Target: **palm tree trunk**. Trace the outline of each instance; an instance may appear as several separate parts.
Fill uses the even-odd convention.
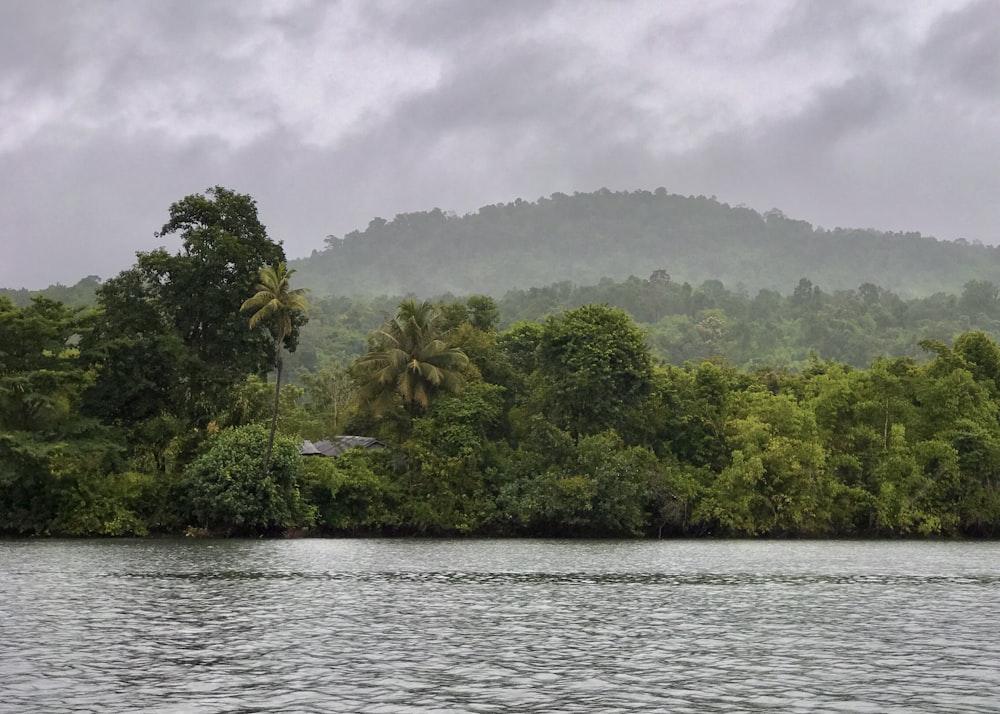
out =
[[[265,455],[263,469],[265,478],[269,473],[269,465],[276,432],[277,421],[279,409],[281,379],[282,369],[282,360],[279,352],[275,362],[276,372],[276,384],[271,426],[268,443]]]

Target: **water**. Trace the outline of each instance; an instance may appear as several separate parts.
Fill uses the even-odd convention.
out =
[[[1000,712],[1000,543],[666,541],[650,542],[357,540],[215,541],[0,541],[0,712],[706,712],[711,711]]]

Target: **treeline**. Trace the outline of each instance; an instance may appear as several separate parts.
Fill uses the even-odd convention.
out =
[[[866,370],[815,358],[801,370],[740,370],[709,360],[678,366],[656,366],[637,326],[625,312],[596,304],[573,309],[539,323],[519,323],[499,332],[492,328],[490,304],[477,297],[463,322],[457,305],[420,307],[438,316],[419,320],[428,341],[442,336],[469,357],[464,389],[434,391],[425,408],[406,398],[386,360],[375,373],[354,368],[346,372],[360,389],[385,376],[383,395],[393,399],[374,412],[362,401],[346,420],[346,430],[378,436],[394,447],[385,453],[357,452],[346,458],[305,460],[304,496],[316,509],[316,525],[328,532],[603,536],[706,535],[791,537],[936,535],[995,536],[1000,523],[1000,350],[984,332],[963,333],[952,345],[927,340],[923,347],[932,358],[921,364],[910,358],[879,359]],[[285,417],[308,424],[310,399]],[[421,362],[428,353],[412,344],[408,352]],[[413,312],[414,303],[404,303],[395,319]]]
[[[80,280],[72,286],[66,286],[58,283],[41,290],[0,288],[0,297],[7,297],[15,306],[24,307],[29,305],[33,297],[43,297],[75,307],[82,306],[93,306],[96,302],[96,293],[101,283],[99,276],[91,275]]]
[[[993,280],[1000,267],[1000,250],[966,241],[938,241],[915,232],[889,233],[868,229],[822,229],[774,210],[763,213],[702,196],[680,196],[661,188],[654,191],[597,191],[485,206],[463,217],[436,210],[373,219],[365,230],[327,239],[327,247],[293,263],[300,283],[317,294],[372,295],[387,292],[429,295],[450,291],[456,294],[485,293],[497,298],[509,291],[565,281],[590,285],[605,277],[623,281],[631,275],[647,275],[653,266],[666,268],[677,281],[697,284],[713,279],[754,292],[763,289],[782,291],[805,275],[828,290],[852,289],[867,281],[909,298],[940,292],[957,293],[968,280]]]
[[[1000,289],[991,281],[968,281],[958,294],[937,293],[926,297],[905,299],[870,282],[851,290],[827,291],[803,277],[787,295],[764,289],[751,296],[746,290],[731,290],[715,279],[696,286],[675,281],[663,270],[656,270],[645,280],[633,276],[619,283],[607,278],[587,287],[568,282],[509,292],[496,302],[500,329],[522,321],[539,322],[564,311],[590,304],[604,304],[627,311],[646,334],[646,341],[655,360],[680,366],[687,362],[714,359],[749,371],[758,367],[803,368],[813,355],[863,369],[879,358],[905,356],[923,360],[928,355],[919,343],[930,338],[950,340],[964,332],[979,330],[997,339],[1000,335]],[[367,336],[393,311],[403,296],[357,297],[313,298],[309,324],[303,328],[298,351],[289,362],[296,374],[314,371],[325,365],[345,363],[365,352]],[[462,299],[447,293],[431,300],[445,305]]]
[[[657,269],[646,280],[633,276],[619,282],[606,277],[588,286],[565,281],[542,287],[510,290],[496,301],[501,329],[520,321],[543,321],[548,316],[588,304],[604,304],[626,310],[647,334],[647,342],[656,360],[677,365],[693,360],[718,359],[748,370],[760,365],[800,368],[814,355],[861,368],[883,356],[925,357],[919,342],[928,339],[951,339],[964,332],[981,329],[995,339],[1000,338],[1000,288],[990,280],[969,280],[954,294],[940,292],[920,297],[905,298],[880,286],[867,282],[854,289],[829,290],[805,277],[787,286],[784,294],[768,288],[751,293],[745,288],[731,288],[714,279],[694,286],[673,279],[665,270]],[[294,375],[317,371],[321,366],[346,363],[364,352],[368,335],[397,307],[404,295],[354,296],[319,296],[312,294],[309,322],[299,334],[299,349],[288,362]],[[57,285],[38,292],[3,290],[16,306],[27,306],[35,295],[74,306],[95,306],[101,282],[92,275],[69,288]],[[464,299],[446,292],[429,299],[443,305]]]
[[[694,355],[681,365],[660,362],[650,347],[657,342],[623,309],[597,302],[639,300],[629,308],[654,322],[685,319],[720,345],[726,342],[729,316],[763,298],[761,318],[804,329],[808,317],[860,301],[860,319],[917,324],[920,306],[875,289],[826,294],[803,280],[789,298],[761,293],[752,300],[712,282],[693,289],[656,272],[650,279],[510,293],[506,309],[543,312],[541,319],[501,322],[501,303],[485,295],[433,301],[320,299],[307,314],[288,280],[282,247],[269,238],[250,197],[218,188],[175,202],[160,234],[180,238],[181,250],[139,254],[136,265],[98,287],[96,308],[73,308],[43,297],[22,307],[0,297],[0,532],[17,535],[257,534],[643,536],[996,536],[1000,527],[1000,347],[984,330],[965,329],[952,340],[922,339],[922,358],[883,355],[861,368],[824,355],[808,356],[792,369],[755,364],[737,368],[691,339],[676,340]],[[301,442],[345,433],[376,437],[389,447],[380,451],[353,451],[336,458],[299,456]],[[960,297],[944,299],[988,325],[995,317],[996,288],[970,282]],[[264,378],[298,347],[297,381],[279,389]]]
[[[924,343],[934,358],[921,365],[908,358],[878,360],[865,371],[818,358],[798,372],[763,369],[748,372],[708,361],[678,367],[654,365],[640,330],[625,312],[605,306],[583,306],[538,323],[521,323],[498,332],[488,298],[469,305],[402,304],[394,339],[374,340],[366,357],[347,369],[326,368],[282,392],[278,435],[266,473],[261,470],[271,412],[271,386],[252,374],[233,381],[209,402],[186,403],[178,393],[158,406],[144,370],[114,371],[115,385],[133,408],[126,413],[93,399],[108,396],[101,380],[109,366],[90,348],[95,318],[42,299],[23,309],[0,302],[4,357],[0,459],[0,526],[11,534],[112,535],[191,532],[242,535],[302,529],[321,534],[453,534],[595,536],[992,536],[1000,526],[1000,350],[983,332],[964,333],[953,344]],[[342,431],[377,436],[391,447],[385,451],[355,451],[335,459],[298,456],[300,441]]]
[[[646,281],[632,277],[620,283],[605,279],[593,286],[578,287],[568,283],[508,293],[499,303],[502,314],[515,320],[540,319],[559,310],[589,304],[606,304],[626,310],[647,331],[649,345],[658,359],[679,365],[688,361],[722,357],[728,363],[750,369],[760,366],[801,366],[813,355],[865,368],[880,357],[923,356],[922,339],[950,339],[963,332],[978,330],[1000,337],[1000,302],[997,284],[986,280],[968,280],[957,294],[936,293],[925,297],[906,299],[873,283],[864,283],[855,289],[828,291],[802,277],[786,295],[766,288],[751,295],[745,289],[731,290],[718,280],[708,280],[697,287],[673,281],[664,270],[656,270]]]

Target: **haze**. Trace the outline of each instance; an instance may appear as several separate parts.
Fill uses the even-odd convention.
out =
[[[669,192],[709,195],[764,211],[773,207],[820,225],[921,231],[945,240],[1000,241],[1000,11],[995,1],[839,2],[793,0],[606,2],[479,1],[387,2],[80,0],[7,0],[0,5],[0,286],[38,288],[95,274],[108,278],[132,264],[135,252],[177,242],[154,237],[173,201],[216,184],[254,195],[272,237],[283,241],[290,258],[322,248],[326,236],[364,228],[372,217],[437,207],[463,213],[487,204],[564,192],[665,187]]]

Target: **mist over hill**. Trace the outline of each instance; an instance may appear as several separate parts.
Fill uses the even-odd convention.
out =
[[[292,262],[298,284],[320,295],[482,293],[501,296],[510,289],[546,285],[563,280],[588,285],[605,278],[647,277],[660,269],[676,280],[696,284],[712,279],[749,290],[784,290],[804,276],[829,289],[852,289],[868,282],[910,298],[942,291],[957,293],[968,280],[995,280],[1000,271],[1000,249],[976,244],[939,241],[914,232],[889,233],[868,229],[822,229],[774,210],[763,213],[702,196],[680,196],[660,188],[654,191],[614,192],[604,189],[592,193],[558,194],[532,202],[521,200],[483,207],[462,217],[439,210],[400,214],[390,221],[375,217],[365,230],[327,239],[326,249]]]
[[[763,289],[784,293],[804,277],[827,290],[853,290],[868,282],[908,300],[940,293],[960,294],[968,281],[1000,282],[1000,248],[963,241],[940,241],[916,232],[884,232],[871,229],[819,228],[774,209],[762,213],[744,206],[731,206],[712,197],[676,195],[661,188],[651,191],[600,191],[488,205],[462,217],[439,209],[372,219],[366,229],[327,239],[325,247],[310,256],[291,260],[297,286],[309,288],[315,296],[442,295],[488,294],[500,298],[511,290],[541,287],[563,282],[586,286],[607,279],[647,278],[654,274],[697,286],[710,279],[751,294]],[[42,291],[0,288],[15,304],[26,305],[35,293],[73,305],[93,304],[100,278],[88,275],[73,286],[54,285]]]

